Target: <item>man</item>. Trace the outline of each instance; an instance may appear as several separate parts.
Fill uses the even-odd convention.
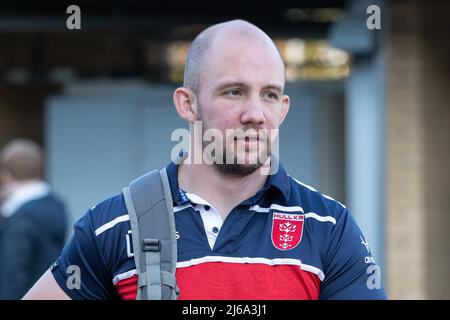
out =
[[[4,199],[0,207],[1,218],[0,251],[0,299],[19,299],[27,292],[43,273],[54,261],[63,247],[67,225],[65,209],[62,203],[50,193],[50,188],[42,179],[43,156],[41,148],[34,142],[23,139],[16,139],[7,144],[0,152],[0,172],[1,192]]]
[[[226,139],[222,150],[206,153],[200,163],[185,158],[180,164],[170,163],[167,168],[174,206],[178,254],[176,277],[180,292],[179,299],[384,299],[385,295],[380,280],[380,275],[359,228],[343,205],[288,176],[281,165],[270,175],[262,174],[262,169],[276,162],[276,158],[271,156],[274,136],[264,133],[276,131],[286,116],[290,105],[289,97],[283,94],[285,79],[284,64],[272,40],[261,29],[240,19],[211,26],[197,36],[189,50],[185,68],[184,86],[174,91],[174,103],[178,114],[190,124],[200,121],[204,130],[213,129],[228,137],[227,129],[254,129],[255,134],[246,138]],[[76,223],[74,235],[51,270],[47,271],[24,298],[32,299],[135,299],[137,288],[136,267],[134,263],[129,219],[122,194],[102,202],[91,209]],[[207,145],[192,132],[189,154],[207,150]],[[217,160],[216,153],[222,151],[223,160],[232,147],[243,151],[234,154],[231,163]],[[250,162],[256,154],[267,155],[257,162]],[[257,145],[268,140],[267,148]]]

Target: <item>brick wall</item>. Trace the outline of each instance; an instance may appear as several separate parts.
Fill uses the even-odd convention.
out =
[[[449,177],[450,115],[449,110],[450,90],[448,78],[448,37],[444,28],[444,22],[438,24],[431,19],[426,19],[427,15],[435,17],[450,7],[443,2],[403,1],[391,1],[389,8],[389,22],[387,83],[387,188],[386,245],[387,289],[391,299],[405,299],[450,298],[449,284],[450,256],[450,188]],[[435,53],[446,42],[446,53]]]
[[[423,100],[424,116],[426,130],[425,135],[425,193],[426,247],[426,285],[427,297],[433,299],[450,299],[450,57],[450,39],[448,31],[450,27],[450,3],[446,1],[439,1],[433,7],[424,5],[423,10],[425,51]]]

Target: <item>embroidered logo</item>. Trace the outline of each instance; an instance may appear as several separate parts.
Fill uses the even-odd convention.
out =
[[[283,251],[290,250],[294,248],[301,242],[302,236],[303,227],[304,219],[304,214],[300,214],[273,213],[272,232],[271,236],[273,245],[278,249]]]

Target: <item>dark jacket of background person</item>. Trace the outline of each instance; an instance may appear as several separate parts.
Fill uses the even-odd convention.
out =
[[[67,217],[62,202],[50,194],[41,198],[30,201],[24,204],[11,216],[3,219],[0,226],[0,299],[20,299],[49,267],[59,254],[64,244],[67,225]]]
[[[42,148],[35,142],[25,139],[14,139],[0,150],[0,214],[1,218],[0,225],[0,299],[20,299],[30,289],[40,276],[54,261],[63,247],[67,225],[67,218],[64,206],[53,194],[50,187],[44,180],[44,154]]]

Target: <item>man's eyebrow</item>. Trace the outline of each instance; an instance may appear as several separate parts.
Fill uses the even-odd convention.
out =
[[[226,82],[218,85],[215,89],[217,91],[221,91],[225,89],[233,87],[247,88],[251,87],[249,85],[243,82],[236,81],[238,82]],[[264,90],[268,90],[269,89],[277,91],[281,93],[283,92],[282,86],[275,84],[270,84],[263,87]]]
[[[235,87],[248,88],[250,87],[246,84],[242,82],[238,82],[238,81],[236,82],[226,82],[222,83],[217,86],[216,86],[215,90],[217,91],[221,91],[228,88]]]
[[[283,91],[282,87],[278,85],[274,84],[272,84],[262,87],[267,90],[268,89],[274,90],[279,92],[280,93],[284,92]]]

